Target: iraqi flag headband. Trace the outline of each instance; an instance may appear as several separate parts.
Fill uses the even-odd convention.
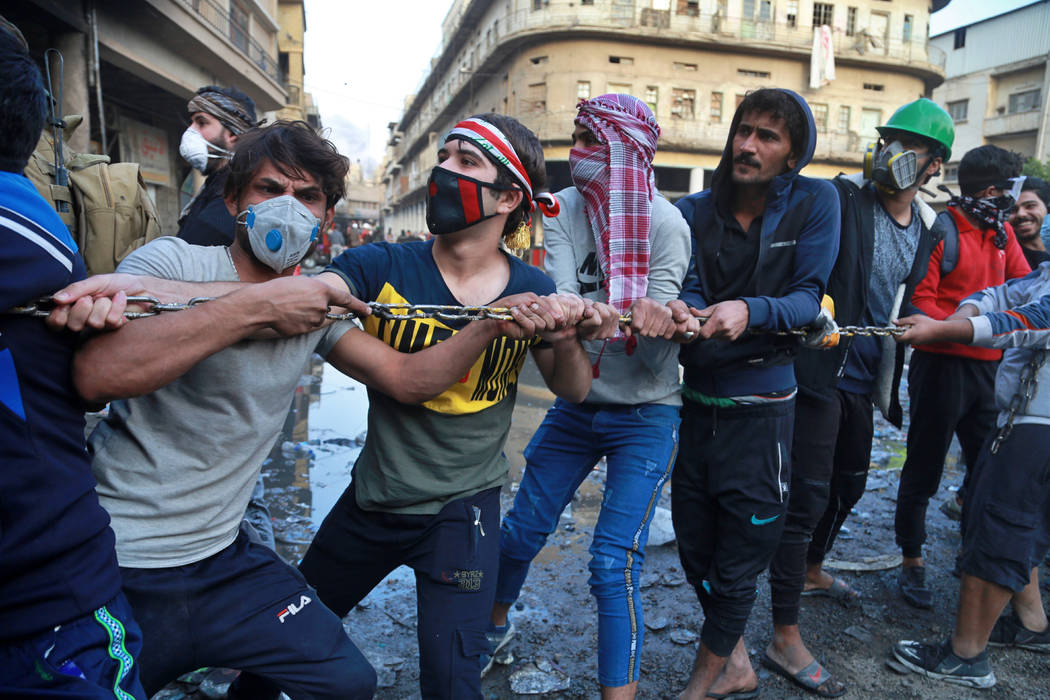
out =
[[[546,216],[553,217],[558,215],[560,208],[557,200],[550,192],[542,191],[534,194],[531,182],[524,167],[509,140],[496,126],[477,117],[460,121],[446,135],[444,142],[456,139],[468,141],[478,147],[499,167],[503,167],[520,185],[525,195],[530,214],[534,209],[535,201]]]

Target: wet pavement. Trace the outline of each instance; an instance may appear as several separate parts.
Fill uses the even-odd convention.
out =
[[[804,598],[801,619],[803,636],[829,671],[849,685],[848,698],[1050,698],[1050,661],[1047,656],[1019,650],[992,650],[992,661],[1000,683],[990,691],[973,691],[895,672],[885,665],[892,644],[900,638],[940,640],[949,635],[958,598],[958,580],[950,575],[959,542],[958,527],[937,508],[963,481],[957,448],[950,454],[940,492],[931,502],[928,518],[927,576],[937,598],[933,611],[913,610],[899,599],[896,589],[899,553],[893,542],[893,519],[899,471],[904,455],[904,434],[877,417],[868,491],[848,521],[827,565],[862,593],[862,600],[848,609],[827,598]],[[596,608],[587,588],[588,548],[601,499],[605,465],[599,464],[585,481],[546,546],[534,562],[520,599],[511,614],[519,633],[482,684],[486,698],[539,697],[519,694],[546,688],[551,698],[597,698]],[[292,565],[299,562],[321,521],[349,483],[350,472],[365,437],[367,398],[364,387],[316,359],[301,381],[283,431],[263,469],[279,554]],[[648,548],[642,582],[646,630],[639,698],[675,698],[689,676],[703,616],[680,567],[674,542]],[[413,573],[402,566],[385,579],[344,621],[347,631],[378,671],[378,698],[419,698]],[[512,470],[503,494],[504,513],[509,508],[522,471],[522,451],[553,400],[530,361],[523,375],[506,451]],[[746,637],[765,699],[813,697],[760,667],[759,659],[772,633],[768,583],[763,575]],[[154,697],[162,699],[221,697],[232,675],[218,670],[195,674]],[[658,505],[670,507],[669,486]]]

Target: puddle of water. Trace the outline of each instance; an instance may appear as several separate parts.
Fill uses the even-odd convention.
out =
[[[367,424],[367,394],[364,385],[338,371],[315,356],[301,379],[281,433],[269,455],[263,471],[266,489],[265,499],[274,521],[274,532],[279,554],[293,564],[299,562],[318,527],[350,482],[350,472],[359,452]]]

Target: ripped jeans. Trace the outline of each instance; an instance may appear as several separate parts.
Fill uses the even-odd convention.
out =
[[[539,553],[573,495],[603,454],[607,459],[607,474],[602,504],[592,538],[589,584],[598,606],[598,675],[601,686],[618,687],[638,680],[644,629],[640,583],[649,526],[664,485],[671,475],[678,446],[679,407],[660,404],[621,405],[603,404],[574,404],[558,399],[524,451],[527,465],[511,511],[503,519],[500,536],[500,569],[496,592],[496,602],[511,603],[518,598],[532,559]]]

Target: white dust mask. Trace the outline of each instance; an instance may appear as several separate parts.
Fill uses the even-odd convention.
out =
[[[321,221],[308,208],[292,195],[282,195],[250,206],[238,215],[238,219],[246,228],[251,248],[257,259],[279,274],[295,265],[304,257],[319,233]]]
[[[207,172],[208,158],[223,159],[228,158],[232,152],[210,143],[195,129],[189,126],[182,136],[179,151],[181,156],[195,169],[203,173]],[[213,149],[218,153],[212,153]]]

